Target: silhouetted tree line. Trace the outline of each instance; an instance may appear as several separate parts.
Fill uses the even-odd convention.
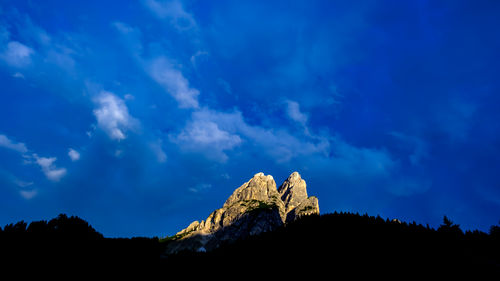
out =
[[[158,260],[160,255],[160,246],[157,238],[106,238],[80,217],[61,215],[49,221],[35,221],[28,224],[23,221],[13,224],[9,224],[0,230],[0,259],[4,261],[40,264],[48,263],[79,264],[102,264],[121,263],[138,261],[146,262]]]
[[[336,213],[304,217],[275,231],[251,237],[245,240],[223,246],[211,252],[205,253],[183,252],[169,258],[172,265],[199,264],[212,269],[221,263],[235,271],[245,272],[245,268],[267,266],[272,270],[278,269],[288,276],[301,275],[305,272],[321,272],[329,276],[336,276],[341,273],[347,273],[350,277],[374,274],[390,275],[405,273],[401,277],[407,277],[425,273],[429,277],[437,273],[448,275],[491,273],[500,273],[500,226],[492,226],[489,234],[481,231],[463,231],[446,216],[438,230],[414,222],[410,223],[389,220],[371,216],[348,213]]]
[[[178,270],[187,268],[189,272],[198,270],[243,271],[263,267],[272,270],[307,270],[317,272],[338,272],[347,273],[353,276],[374,273],[390,274],[396,272],[414,273],[419,272],[452,272],[456,274],[475,272],[500,272],[500,226],[492,226],[489,233],[478,231],[463,231],[447,217],[443,218],[443,223],[437,230],[414,222],[409,223],[350,213],[336,213],[304,217],[274,231],[255,236],[226,245],[208,253],[185,252],[170,256],[163,256],[165,243],[160,242],[158,238],[135,238],[127,239],[105,238],[81,218],[62,215],[49,221],[39,221],[28,224],[23,221],[0,228],[0,253],[2,260],[29,262],[39,262],[56,261],[103,265],[114,263],[131,264],[147,263],[159,270]]]

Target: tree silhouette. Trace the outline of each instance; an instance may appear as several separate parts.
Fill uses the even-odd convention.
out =
[[[459,225],[455,224],[445,215],[443,218],[443,223],[438,229],[438,231],[446,235],[454,236],[458,236],[463,235],[463,231],[461,230]]]
[[[28,224],[23,221],[0,228],[0,259],[21,264],[51,262],[89,264],[150,264],[163,271],[170,270],[174,272],[186,267],[197,268],[201,266],[216,268],[223,265],[226,270],[230,265],[236,268],[257,264],[275,264],[279,268],[290,268],[291,262],[298,261],[304,269],[346,272],[393,272],[397,270],[401,272],[424,272],[456,270],[498,270],[500,266],[500,226],[491,226],[489,234],[479,231],[468,231],[464,234],[458,225],[445,216],[442,223],[437,230],[414,222],[408,223],[370,216],[343,212],[336,212],[332,214],[306,216],[274,231],[246,238],[205,253],[193,252],[185,252],[169,256],[163,254],[168,242],[160,243],[158,238],[105,238],[83,219],[72,216],[61,215],[49,221],[38,221]]]

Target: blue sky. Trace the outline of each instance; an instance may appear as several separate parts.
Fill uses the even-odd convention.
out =
[[[351,211],[439,226],[444,214],[464,228],[486,230],[500,220],[500,83],[498,79],[500,56],[500,4],[495,1],[164,1],[38,1],[2,0],[0,10],[0,225],[21,220],[49,219],[61,213],[81,216],[106,236],[169,236],[196,219],[202,219],[222,204],[232,191],[259,171],[273,175],[279,185],[292,171],[299,171],[308,184],[309,194],[319,196],[321,212]]]

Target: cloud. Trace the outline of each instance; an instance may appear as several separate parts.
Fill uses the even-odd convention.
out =
[[[0,147],[4,147],[21,153],[25,164],[37,164],[48,179],[52,181],[59,181],[67,172],[65,168],[60,168],[56,167],[54,163],[57,159],[56,157],[40,157],[35,153],[28,153],[28,149],[24,143],[17,143],[11,140],[3,134],[0,134]],[[14,177],[13,181],[16,185],[22,188],[29,186],[33,184],[33,182],[28,182],[19,180]],[[69,154],[72,154],[72,149],[71,148]]]
[[[297,102],[289,100],[286,101],[287,106],[286,111],[288,117],[292,120],[297,122],[303,126],[305,126],[308,120],[308,116],[300,111],[300,106]]]
[[[24,199],[29,200],[35,197],[38,193],[38,191],[33,189],[34,190],[23,190],[19,191],[20,194]]]
[[[190,13],[186,12],[181,1],[177,0],[168,1],[146,0],[142,2],[154,15],[160,19],[164,20],[168,20],[171,25],[175,27],[179,31],[183,31],[191,29],[196,28],[196,22],[194,18]]]
[[[40,167],[42,171],[49,180],[57,182],[58,181],[64,176],[65,176],[67,172],[65,168],[57,168],[54,164],[54,162],[58,159],[55,157],[40,157],[36,154],[33,154],[33,158],[34,157],[36,162]]]
[[[199,92],[198,90],[190,87],[189,82],[180,71],[174,68],[173,64],[168,61],[165,57],[160,57],[153,60],[150,64],[148,70],[149,75],[169,93],[178,103],[180,108],[198,108],[199,106],[198,100]]]
[[[78,161],[80,158],[80,153],[77,151],[71,148],[69,148],[68,155],[72,161]]]
[[[22,188],[23,188],[33,185],[34,183],[33,181],[29,182],[23,181],[16,178],[14,178],[13,182],[18,186]]]
[[[132,56],[140,66],[144,68],[146,73],[157,83],[171,96],[176,100],[180,108],[198,108],[199,104],[198,97],[200,93],[197,89],[190,87],[188,79],[186,79],[180,70],[165,56],[159,56],[152,59],[147,59],[142,56],[141,55],[143,47],[140,38],[141,34],[140,30],[121,22],[114,22],[113,26],[123,35],[123,39]],[[196,57],[205,54],[205,52],[199,52],[191,57],[191,61],[194,67],[196,58]]]
[[[13,141],[6,136],[2,134],[0,134],[0,147],[2,147],[16,151],[21,153],[25,153],[29,151],[24,143],[17,143],[14,141]]]
[[[0,59],[4,60],[8,64],[14,67],[21,68],[31,64],[31,56],[35,53],[33,49],[19,42],[15,41],[10,41],[7,45],[5,50],[0,54]]]
[[[235,148],[245,142],[252,147],[271,157],[277,162],[286,162],[300,155],[308,155],[318,153],[327,154],[329,144],[327,140],[323,138],[312,138],[302,139],[292,135],[285,130],[276,130],[248,124],[239,111],[229,112],[220,112],[206,108],[193,112],[191,120],[183,131],[174,138],[175,142],[186,148],[201,152],[206,155],[214,155],[218,156],[220,160],[227,160],[226,152]]]
[[[136,128],[138,121],[129,114],[128,109],[124,101],[112,93],[105,91],[101,91],[97,97],[93,100],[97,107],[93,112],[97,120],[97,127],[104,131],[111,139],[120,141],[126,139],[126,131]]]
[[[218,124],[214,122],[197,118],[195,117],[180,134],[175,137],[174,141],[184,147],[182,148],[203,153],[210,158],[224,162],[229,158],[225,153],[225,151],[230,150],[242,143],[240,136],[228,132],[219,128]]]

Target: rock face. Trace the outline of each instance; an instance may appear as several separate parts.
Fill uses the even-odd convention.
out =
[[[272,176],[258,173],[234,191],[232,195],[227,199],[222,208],[216,210],[209,215],[207,219],[200,222],[194,221],[186,228],[176,234],[167,245],[167,254],[173,253],[185,250],[196,251],[205,251],[214,249],[224,243],[230,242],[253,235],[273,230],[304,215],[319,214],[319,207],[318,200],[315,196],[308,197],[305,182],[298,172],[293,172],[278,189]]]

